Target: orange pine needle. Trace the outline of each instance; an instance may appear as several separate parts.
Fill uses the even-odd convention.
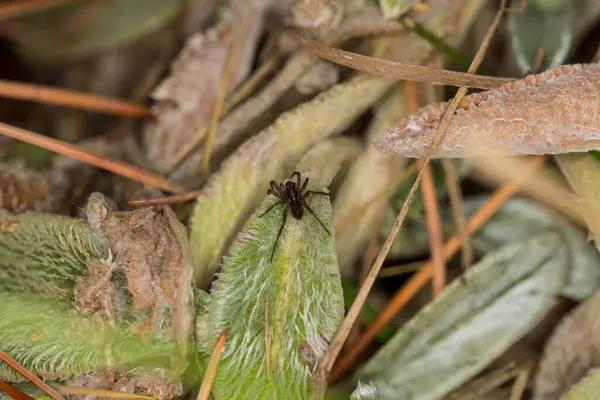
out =
[[[1,360],[24,376],[46,393],[55,400],[63,400],[62,396],[56,391],[34,374],[30,371],[24,367],[7,353],[0,349],[0,360]]]
[[[373,322],[353,344],[352,349],[342,356],[334,366],[328,380],[332,382],[349,368],[357,357],[371,342],[373,338],[413,297],[431,278],[433,269],[431,262],[428,262],[397,292],[390,301],[381,311]],[[496,190],[490,197],[469,219],[467,226],[469,233],[473,233],[483,226],[485,222],[499,210],[503,205],[531,175],[538,166],[545,160],[546,156],[540,156],[529,160],[527,170],[510,182],[505,184]],[[446,260],[453,256],[460,247],[461,242],[458,236],[454,235],[444,244],[443,255]]]
[[[102,112],[136,118],[148,118],[152,116],[151,111],[145,106],[134,103],[63,89],[59,89],[47,86],[35,85],[31,84],[0,80],[0,96],[14,99],[35,101],[35,102],[69,106],[77,108]]]
[[[215,380],[217,374],[218,366],[223,351],[225,346],[226,340],[226,336],[230,328],[228,328],[222,332],[217,341],[207,367],[205,375],[199,392],[196,400],[208,400],[210,395],[211,390]]]
[[[52,138],[6,124],[0,122],[0,134],[34,145],[38,146],[57,153],[95,166],[142,183],[174,193],[184,192],[184,188],[176,184],[170,182],[163,177],[151,173],[135,166],[120,161],[107,159],[99,155],[80,148],[74,145]]]
[[[15,387],[5,382],[0,381],[0,392],[3,392],[11,397],[16,400],[33,400],[33,398],[27,395]]]

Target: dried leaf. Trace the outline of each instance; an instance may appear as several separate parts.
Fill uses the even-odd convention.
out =
[[[18,216],[14,229],[7,231],[0,231],[0,291],[21,291],[27,293],[38,293],[55,296],[65,300],[72,300],[73,296],[72,290],[77,277],[85,274],[87,261],[91,259],[110,260],[110,251],[93,232],[89,230],[81,220],[50,214],[26,213]]]
[[[580,305],[561,321],[546,344],[543,357],[540,363],[535,380],[535,400],[558,399],[570,389],[573,385],[586,376],[589,370],[600,365],[600,322],[597,311],[600,306],[600,291],[596,291],[586,302]]]
[[[264,13],[272,0],[233,1],[217,25],[205,33],[198,33],[190,36],[180,54],[173,63],[171,73],[151,94],[156,103],[153,108],[156,115],[156,120],[147,125],[144,135],[147,156],[152,165],[161,172],[168,172],[182,146],[192,138],[201,129],[205,129],[210,119],[213,107],[220,90],[220,78],[223,73],[236,36],[236,31],[246,16],[248,7],[252,7],[252,16],[244,37],[244,43],[232,73],[228,87],[228,93],[245,79],[252,66],[254,55],[262,29]]]
[[[261,133],[248,141],[234,153],[229,158],[207,184],[198,199],[191,222],[190,245],[194,253],[195,273],[196,281],[204,285],[208,284],[220,256],[237,225],[242,222],[249,210],[254,209],[266,191],[269,180],[279,180],[292,171],[286,170],[297,162],[307,149],[319,140],[343,130],[394,82],[390,80],[360,75],[343,84],[337,85],[313,99],[280,116],[275,122]]]
[[[160,0],[147,0],[142,7],[139,2],[118,0],[108,0],[104,1],[95,1],[77,2],[15,19],[10,22],[18,28],[19,49],[25,57],[38,62],[64,62],[70,59],[88,56],[112,48],[129,43],[163,26],[177,16],[187,2],[183,0],[164,1]]]
[[[19,164],[10,164],[0,163],[0,208],[17,213],[28,211],[49,212],[57,210],[64,195],[66,186],[66,178],[60,173],[45,175],[43,173],[30,170]]]
[[[250,219],[231,247],[217,280],[213,285],[206,315],[197,321],[197,337],[202,350],[208,355],[223,329],[229,328],[226,346],[221,359],[213,391],[214,399],[274,399],[307,398],[314,369],[337,330],[343,316],[343,303],[341,283],[332,238],[310,214],[299,220],[288,218],[272,261],[270,263],[271,252],[282,222],[281,206],[260,217],[275,201],[272,196],[267,196],[263,203]],[[331,206],[326,196],[315,196],[308,199],[310,206],[331,231]],[[271,344],[266,355],[266,328],[269,332]],[[268,298],[268,327],[264,316]],[[267,357],[270,361],[272,376],[267,372]]]
[[[93,193],[86,206],[86,215],[90,228],[102,241],[108,245],[115,256],[113,268],[104,268],[99,273],[89,268],[84,287],[80,284],[78,303],[85,306],[87,298],[107,297],[113,292],[106,292],[106,275],[114,276],[120,273],[130,295],[131,307],[123,307],[118,291],[114,291],[115,297],[105,299],[104,303],[109,304],[111,309],[119,310],[121,318],[125,318],[128,313],[135,312],[137,322],[142,330],[152,334],[171,335],[177,338],[184,347],[192,331],[194,308],[192,288],[192,256],[187,241],[187,230],[177,219],[173,211],[166,206],[139,208],[133,211],[115,211],[109,200],[99,193]],[[104,313],[111,315],[110,309]]]
[[[539,154],[556,154],[600,149],[600,127],[594,112],[599,107],[597,93],[600,88],[600,64],[575,64],[566,65],[504,85],[497,89],[466,96],[451,122],[444,139],[434,154],[434,158],[455,157],[488,156],[493,154],[510,155]],[[424,157],[435,135],[438,123],[448,106],[446,102],[428,105],[399,123],[392,129],[382,133],[378,143],[379,149],[412,157]]]
[[[465,274],[465,283],[456,279],[439,295],[402,328],[358,373],[356,378],[372,380],[379,392],[381,399],[438,399],[478,373],[538,323],[551,308],[565,281],[569,265],[568,252],[560,233],[551,231],[514,242],[487,256]]]

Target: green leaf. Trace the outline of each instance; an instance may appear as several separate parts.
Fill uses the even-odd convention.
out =
[[[45,379],[61,379],[76,374],[94,371],[106,366],[125,367],[134,367],[138,366],[164,368],[174,371],[181,366],[180,350],[175,340],[160,338],[153,339],[132,333],[130,329],[117,329],[96,319],[86,318],[75,313],[66,302],[47,299],[42,300],[29,294],[0,292],[0,347],[29,370]],[[0,380],[19,382],[27,379],[0,361]]]
[[[561,294],[576,301],[582,301],[588,298],[600,284],[600,255],[591,243],[584,246],[585,238],[583,233],[563,218],[540,204],[524,199],[511,199],[478,231],[473,235],[473,239],[488,249],[495,249],[517,238],[526,238],[549,229],[558,229],[564,234],[564,244],[568,247],[570,256],[570,266],[567,284],[563,287]],[[483,204],[485,198],[474,198],[465,202],[464,209],[466,214],[471,214]],[[451,218],[448,214],[447,219]]]
[[[373,382],[379,393],[380,399],[438,399],[477,374],[538,323],[551,308],[565,281],[569,265],[569,254],[562,235],[554,230],[521,240],[516,241],[487,256],[465,274],[465,282],[459,279],[455,280],[439,295],[404,326],[357,374],[356,379]]]
[[[40,213],[26,213],[18,216],[13,231],[0,231],[0,290],[9,291],[22,291],[49,294],[62,299],[72,300],[73,296],[72,290],[76,277],[85,274],[87,260],[91,258],[106,260],[110,258],[110,250],[100,239],[87,228],[83,220],[56,215]]]
[[[274,399],[307,398],[316,362],[322,357],[343,318],[343,299],[340,276],[332,238],[309,212],[300,221],[288,216],[272,261],[270,259],[279,229],[282,225],[282,207],[278,206],[259,218],[276,200],[268,195],[259,210],[252,216],[231,247],[217,280],[213,285],[206,323],[201,324],[204,330],[197,331],[198,342],[205,354],[210,354],[219,335],[228,327],[226,346],[221,359],[213,391],[214,399]],[[308,198],[308,204],[331,232],[331,206],[328,197],[315,195]],[[267,324],[270,337],[270,352],[266,352],[265,332]],[[264,316],[268,297],[268,325]]]
[[[533,71],[538,49],[544,49],[544,57],[540,70],[546,70],[562,64],[567,56],[573,40],[573,31],[572,27],[577,14],[572,2],[563,5],[559,4],[554,7],[549,7],[543,12],[538,7],[527,6],[523,12],[515,12],[507,15],[507,25],[512,46],[517,63],[522,73]]]
[[[345,306],[348,310],[354,301],[358,291],[354,286],[349,283],[342,280],[342,284]],[[373,321],[374,321],[379,312],[372,307],[367,302],[364,307],[363,314],[362,325],[366,327]],[[386,325],[376,334],[375,339],[381,342],[384,342],[390,339],[395,333],[395,329],[391,325]]]
[[[51,62],[60,62],[75,58],[90,56],[96,53],[127,44],[160,28],[177,16],[186,2],[185,0],[146,0],[142,3],[136,0],[108,0],[106,1],[81,1],[15,19],[14,23],[18,24],[19,49],[26,57],[36,61]],[[81,20],[77,25],[72,22],[91,16],[91,20],[81,26]]]

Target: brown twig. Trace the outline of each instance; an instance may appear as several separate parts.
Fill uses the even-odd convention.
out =
[[[443,237],[436,190],[431,168],[429,164],[421,163],[421,167],[425,169],[423,174],[422,191],[424,204],[426,224],[428,231],[430,250],[433,267],[433,295],[436,296],[442,291],[446,283],[446,268],[442,253]],[[417,87],[414,82],[406,81],[405,88],[409,112],[416,112],[420,109]]]
[[[0,349],[0,359],[8,365],[24,376],[46,393],[55,400],[63,400],[62,396],[56,391],[34,374],[19,363],[7,353]]]
[[[226,336],[230,328],[228,328],[222,332],[218,339],[216,343],[208,364],[199,393],[198,392],[197,400],[208,400],[217,374],[218,367],[222,353],[224,349],[226,341]]]
[[[71,107],[102,112],[136,118],[147,118],[152,117],[151,111],[145,106],[134,103],[99,96],[46,86],[37,85],[0,80],[0,96],[14,99],[35,101],[35,102],[69,106]]]
[[[425,218],[430,244],[431,261],[433,268],[433,277],[432,281],[433,291],[433,295],[436,296],[443,290],[446,284],[446,267],[443,255],[443,242],[441,222],[434,181],[430,164],[425,164],[421,188],[423,196],[425,214]]]
[[[89,164],[112,172],[131,179],[169,192],[176,193],[183,192],[184,188],[164,178],[129,164],[120,161],[107,159],[99,155],[80,148],[79,147],[65,142],[6,124],[0,122],[0,134],[44,148],[57,153]]]
[[[0,5],[0,21],[10,18],[19,17],[28,14],[45,10],[81,0],[31,0],[29,1],[14,1],[8,4],[4,4]]]
[[[354,301],[327,352],[322,359],[314,375],[311,397],[318,400],[323,398],[332,367],[340,352],[349,332],[374,283],[404,220],[423,176],[425,168],[421,167],[416,179],[390,232],[365,282],[359,291]],[[468,90],[462,86],[446,111],[437,129],[436,136],[423,161],[423,166],[427,165],[436,149],[442,140],[454,113],[460,101]],[[503,0],[498,12],[469,68],[468,73],[474,73],[481,63],[495,31],[500,22],[506,7],[506,0]]]
[[[3,392],[11,397],[16,400],[33,400],[33,398],[24,393],[15,387],[6,382],[0,381],[0,392]]]
[[[94,388],[78,387],[74,387],[59,385],[54,385],[54,387],[61,391],[61,392],[92,396],[99,398],[106,398],[125,399],[134,400],[138,399],[147,400],[155,400],[155,398],[151,396],[143,395],[132,393],[117,392],[109,390],[103,389]]]
[[[232,46],[227,59],[224,72],[221,77],[218,94],[212,111],[211,118],[207,134],[206,144],[204,149],[203,166],[204,170],[208,171],[210,163],[210,159],[213,147],[219,119],[222,114],[223,107],[232,76],[244,43],[246,39],[246,33],[250,25],[253,8],[251,3],[246,3],[246,11],[240,26],[236,30],[236,32],[232,42]]]
[[[457,232],[461,240],[461,265],[464,271],[472,265],[473,259],[473,253],[470,236],[466,225],[466,218],[464,214],[463,197],[459,185],[459,181],[453,162],[453,160],[444,158],[441,162],[444,172],[454,221]]]
[[[366,329],[358,340],[353,344],[353,348],[342,357],[331,372],[330,380],[333,381],[350,367],[360,352],[365,349],[374,337],[429,280],[432,275],[432,268],[431,263],[426,263],[417,274],[413,275],[409,281],[399,290],[377,316],[370,326]],[[546,156],[539,156],[529,161],[527,169],[513,181],[505,184],[496,190],[490,197],[469,219],[467,224],[468,230],[471,234],[478,230],[490,217],[494,215],[511,196],[517,191],[519,187],[544,160]],[[444,244],[444,259],[449,259],[460,247],[460,238],[455,234]]]
[[[128,204],[135,206],[150,205],[173,204],[181,203],[193,200],[200,196],[201,192],[199,190],[171,196],[167,196],[159,198],[151,199],[128,200]]]
[[[296,30],[289,30],[286,32],[311,51],[321,57],[331,61],[357,70],[378,76],[390,77],[404,80],[442,85],[447,85],[488,89],[498,87],[515,79],[509,78],[503,78],[474,75],[475,71],[466,73],[402,63],[366,56],[332,47],[311,39]]]

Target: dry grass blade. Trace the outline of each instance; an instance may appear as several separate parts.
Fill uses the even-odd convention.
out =
[[[393,297],[377,316],[371,325],[364,331],[362,335],[353,345],[352,349],[342,357],[331,372],[330,381],[334,380],[350,367],[360,352],[365,349],[374,337],[413,296],[432,278],[432,263],[426,263],[419,272],[412,277]],[[544,160],[544,157],[536,157],[529,162],[528,169],[524,170],[515,180],[500,187],[494,193],[468,220],[467,228],[470,233],[477,231],[490,217],[494,215],[511,196],[517,191],[519,187]],[[450,238],[444,246],[444,256],[447,261],[460,247],[460,238],[455,235]]]
[[[12,3],[3,5],[0,6],[0,21],[5,19],[12,18],[35,12],[43,11],[43,10],[64,5],[73,2],[77,0],[32,0],[28,1],[13,1]]]
[[[210,395],[211,390],[215,380],[217,373],[218,367],[222,353],[224,349],[226,340],[226,336],[229,329],[222,332],[218,339],[216,343],[212,354],[211,355],[206,371],[200,390],[197,397],[197,400],[208,400]]]
[[[225,66],[225,70],[221,77],[218,94],[214,105],[208,130],[206,143],[204,151],[203,166],[204,170],[208,171],[210,163],[210,158],[214,142],[219,119],[222,113],[228,88],[237,62],[243,46],[250,23],[253,9],[252,4],[248,3],[246,6],[245,14],[243,18],[241,26],[237,28],[230,52]]]
[[[148,118],[152,116],[151,112],[147,107],[138,104],[84,93],[76,92],[64,89],[58,89],[51,87],[0,80],[0,96],[14,99],[35,101],[35,102],[69,106],[75,108],[104,112],[110,114],[114,114],[137,118]]]
[[[446,285],[446,267],[443,255],[443,242],[441,222],[437,200],[437,195],[430,164],[425,164],[424,169],[422,187],[425,214],[425,218],[428,232],[430,245],[431,261],[433,268],[433,275],[432,279],[433,289],[433,295],[436,296],[443,290]]]
[[[461,240],[462,253],[461,264],[464,271],[471,266],[473,261],[473,252],[469,235],[466,225],[466,219],[463,210],[463,198],[460,189],[459,182],[453,162],[449,159],[442,159],[441,162],[444,172],[454,221],[456,229]]]
[[[190,201],[196,199],[200,195],[201,191],[192,191],[186,193],[177,195],[169,196],[153,199],[128,200],[128,204],[135,206],[148,205],[174,204]]]
[[[55,400],[63,400],[62,396],[47,384],[30,371],[25,368],[21,365],[7,353],[0,349],[0,360],[1,360],[24,376]]]
[[[321,57],[342,65],[364,72],[379,76],[391,77],[404,80],[442,85],[460,86],[487,89],[494,88],[514,80],[510,78],[502,78],[473,75],[476,69],[471,72],[465,73],[396,62],[365,56],[331,47],[309,38],[294,29],[286,32],[308,49]]]
[[[325,355],[322,359],[315,373],[315,378],[313,383],[312,396],[318,399],[323,398],[332,367],[340,352],[349,332],[357,317],[377,277],[410,207],[422,178],[425,168],[442,139],[454,113],[461,99],[467,92],[467,88],[461,88],[446,111],[438,127],[437,134],[425,157],[416,179],[390,232],[367,278],[358,293],[339,330]],[[507,0],[503,0],[499,10],[468,70],[469,74],[475,72],[480,65],[487,49],[505,11]]]
[[[174,193],[184,192],[184,188],[174,183],[169,182],[167,179],[126,163],[119,161],[107,159],[99,155],[80,148],[74,145],[6,124],[0,122],[0,134],[44,148],[57,153],[89,164],[112,172],[139,182]]]
[[[66,393],[78,394],[83,395],[87,395],[104,398],[127,399],[136,400],[134,399],[154,400],[154,397],[150,396],[131,393],[117,392],[108,390],[92,388],[78,387],[74,387],[58,385],[54,385],[59,391]]]
[[[11,385],[6,382],[0,381],[0,392],[3,392],[11,397],[16,400],[33,400],[33,398],[20,391],[20,390]]]

